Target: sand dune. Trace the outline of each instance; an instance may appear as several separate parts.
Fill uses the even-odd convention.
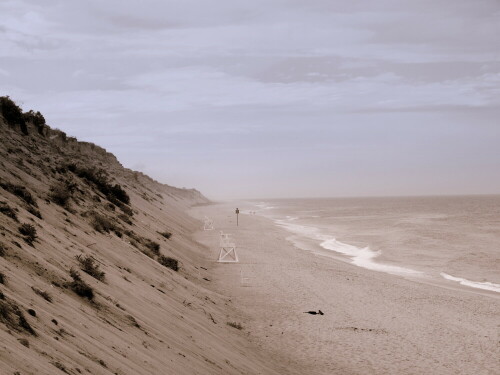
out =
[[[273,361],[247,342],[244,333],[225,323],[237,320],[237,312],[230,299],[209,289],[212,264],[206,256],[207,249],[195,242],[190,235],[202,224],[185,213],[188,207],[209,202],[196,190],[180,189],[158,183],[143,174],[124,169],[114,156],[97,146],[72,139],[61,132],[44,127],[39,131],[29,124],[24,134],[19,127],[9,126],[0,118],[0,243],[1,247],[0,266],[0,374],[7,374],[218,374],[274,374]],[[71,269],[93,290],[93,299],[78,295],[72,287]],[[93,266],[103,274],[102,282],[83,271],[77,257],[94,259]],[[178,260],[179,271],[160,265],[160,255]],[[23,223],[36,232],[35,239],[20,233],[19,228]],[[105,169],[107,185],[92,179],[100,168]],[[127,199],[115,185],[119,185],[131,199],[128,204],[116,198]],[[66,201],[64,192],[72,191]]]

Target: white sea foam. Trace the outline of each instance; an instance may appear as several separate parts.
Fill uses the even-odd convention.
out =
[[[257,206],[257,207],[262,210],[268,210],[276,208],[275,206],[270,206],[265,202],[261,202],[255,205]]]
[[[500,284],[496,284],[491,282],[481,282],[471,281],[463,278],[451,276],[451,275],[444,273],[440,273],[441,276],[446,279],[449,280],[453,281],[458,282],[462,285],[471,287],[481,289],[492,291],[500,293]]]
[[[276,223],[291,232],[320,242],[320,246],[325,249],[350,257],[352,263],[358,266],[372,270],[398,275],[411,275],[415,276],[423,274],[422,272],[407,268],[379,263],[375,262],[375,258],[382,253],[379,251],[371,251],[369,247],[361,248],[341,242],[331,235],[322,234],[318,228],[290,223],[290,220],[276,220]]]

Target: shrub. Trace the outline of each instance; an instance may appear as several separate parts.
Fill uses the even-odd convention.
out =
[[[19,331],[23,330],[35,336],[36,336],[36,333],[31,326],[24,316],[21,310],[18,306],[14,301],[10,301],[6,298],[0,299],[0,322],[2,322],[11,328]]]
[[[49,197],[51,201],[63,207],[67,208],[69,201],[73,194],[77,186],[75,183],[69,180],[65,180],[67,181],[57,183],[51,187]]]
[[[82,297],[86,298],[90,300],[93,300],[94,296],[93,288],[84,282],[81,277],[78,271],[77,271],[72,268],[70,271],[70,275],[72,278],[74,280],[67,285],[78,295]]]
[[[33,225],[25,223],[18,227],[19,232],[24,236],[24,240],[31,246],[36,239],[37,238],[36,229]]]
[[[102,169],[87,168],[77,167],[74,172],[78,176],[94,184],[100,192],[104,194],[107,198],[109,200],[113,203],[118,201],[126,204],[130,204],[130,198],[126,192],[119,184],[111,185],[108,180],[107,173]]]
[[[138,328],[141,328],[140,324],[139,324],[133,316],[129,315],[127,317],[131,325],[132,325]]]
[[[132,217],[133,215],[134,214],[132,209],[128,206],[124,204],[120,204],[118,205],[125,215],[129,215],[127,216]]]
[[[0,202],[0,213],[1,213],[11,218],[16,221],[18,221],[17,215],[16,211],[12,208],[6,203],[4,202]]]
[[[130,244],[140,250],[146,255],[153,259],[157,256],[160,256],[160,244],[147,238],[141,236],[130,230],[125,230],[124,233],[126,235],[130,238]]]
[[[0,272],[0,284],[5,284],[6,277],[5,277],[4,273]]]
[[[234,322],[227,322],[227,325],[237,329],[242,331],[243,327],[240,323]]]
[[[11,126],[20,125],[23,133],[27,134],[27,130],[23,116],[21,108],[8,96],[0,97],[0,111],[4,118],[7,124]]]
[[[61,363],[57,361],[55,362],[50,362],[51,364],[63,372],[67,374],[69,374],[69,372],[65,366]]]
[[[130,204],[130,199],[128,195],[124,189],[118,184],[114,184],[116,185],[108,185],[109,192],[108,192],[107,196],[113,197],[126,204]]]
[[[165,267],[169,268],[177,272],[179,268],[178,263],[180,263],[176,259],[162,255],[159,255],[158,260],[159,263]]]
[[[8,182],[2,182],[0,185],[3,189],[17,196],[28,204],[37,207],[36,201],[32,195],[24,186],[18,185],[13,184]]]
[[[0,242],[0,257],[6,256],[5,255],[7,251],[7,246]]]
[[[19,309],[17,313],[19,320],[19,326],[26,331],[35,336],[36,336],[36,333],[35,332],[20,310]]]
[[[159,234],[167,239],[170,239],[172,235],[172,233],[166,231],[164,232],[158,232]]]
[[[37,129],[39,133],[39,134],[43,135],[43,129],[45,124],[46,124],[44,116],[38,111],[36,113],[32,110],[29,111],[23,114],[23,118],[25,122],[31,122]]]
[[[52,298],[48,292],[44,291],[41,290],[36,288],[37,287],[32,287],[32,290],[38,295],[45,299],[46,301],[51,302],[52,302]]]
[[[78,261],[80,265],[81,270],[100,281],[104,281],[105,273],[101,271],[100,272],[99,266],[100,267],[92,256],[85,256],[81,254],[75,257]]]
[[[24,346],[28,348],[29,348],[29,341],[27,339],[23,338],[19,339],[18,338],[19,343]]]
[[[150,250],[153,254],[158,255],[159,255],[160,251],[160,245],[156,242],[152,241],[148,239],[144,239],[144,244],[146,248]]]
[[[124,214],[120,214],[119,216],[118,214],[118,218],[127,224],[131,225],[133,224],[129,217],[130,216],[128,216]]]
[[[92,218],[91,223],[92,227],[97,231],[101,233],[108,233],[116,229],[115,225],[109,218],[99,214],[95,213],[94,212]]]
[[[27,211],[37,218],[42,219],[42,218],[41,214],[39,210],[32,206],[28,206]]]

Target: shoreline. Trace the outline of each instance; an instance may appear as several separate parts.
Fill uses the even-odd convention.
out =
[[[286,239],[296,247],[313,253],[317,255],[326,257],[369,270],[403,277],[409,280],[428,284],[449,289],[453,289],[476,293],[494,298],[500,298],[500,284],[495,283],[484,279],[480,281],[468,279],[459,275],[452,275],[443,271],[436,270],[432,272],[421,270],[410,264],[401,264],[378,260],[383,254],[381,250],[375,251],[368,246],[362,247],[338,240],[336,236],[325,233],[319,227],[295,223],[296,217],[287,217],[287,219],[275,219],[264,214],[257,215],[267,219],[291,234]]]
[[[497,324],[497,313],[500,309],[500,300],[476,292],[469,293],[453,288],[442,288],[375,271],[371,271],[342,261],[322,256],[297,248],[286,239],[291,234],[266,218],[255,215],[240,215],[240,226],[236,227],[233,203],[191,208],[190,213],[199,219],[206,215],[214,219],[215,231],[197,232],[194,238],[209,248],[206,259],[213,262],[212,287],[218,292],[231,298],[234,306],[239,311],[243,332],[250,341],[275,358],[278,369],[287,374],[313,373],[318,374],[424,374],[433,373],[448,374],[463,373],[494,374],[498,365],[495,359],[499,357]],[[238,246],[239,263],[231,264],[215,263],[218,253],[218,235],[220,230],[231,233]],[[312,316],[303,312],[320,309],[324,312],[325,316]]]

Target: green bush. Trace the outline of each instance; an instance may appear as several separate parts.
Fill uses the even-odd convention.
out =
[[[162,265],[173,270],[177,272],[179,269],[178,262],[179,261],[173,258],[161,255],[159,255],[158,258],[158,262]]]

